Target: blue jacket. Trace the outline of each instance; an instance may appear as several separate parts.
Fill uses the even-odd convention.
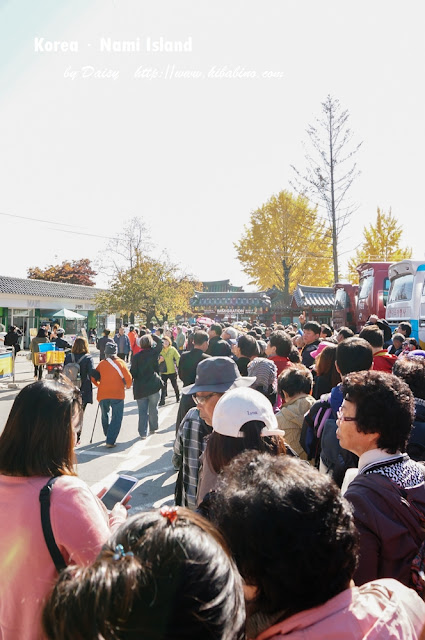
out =
[[[130,351],[130,342],[128,336],[124,334],[122,336],[119,334],[114,335],[114,340],[117,345],[118,349],[118,353],[124,353],[126,356]],[[124,350],[120,350],[120,340],[124,338]]]

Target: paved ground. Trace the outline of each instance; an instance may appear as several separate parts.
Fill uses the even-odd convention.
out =
[[[123,421],[116,448],[108,449],[104,446],[104,438],[100,420],[100,411],[97,417],[92,444],[90,442],[98,404],[96,400],[96,388],[94,392],[94,403],[86,408],[81,444],[77,449],[78,467],[78,475],[90,485],[93,491],[111,485],[118,472],[127,473],[136,477],[140,480],[136,488],[132,492],[132,513],[147,508],[160,506],[164,504],[173,504],[174,488],[176,474],[171,464],[172,450],[175,432],[175,421],[178,407],[170,385],[165,406],[159,409],[159,431],[143,441],[139,439],[137,428],[138,416],[137,403],[133,399],[132,390],[127,390],[126,395]],[[31,363],[25,358],[25,354],[20,353],[17,358],[15,379],[18,389],[8,388],[5,379],[0,386],[0,432],[2,431],[14,399],[21,388],[33,381],[33,369]],[[93,349],[92,354],[97,365],[98,352]]]

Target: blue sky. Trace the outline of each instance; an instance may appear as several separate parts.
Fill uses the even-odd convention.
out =
[[[396,2],[289,1],[285,0],[181,1],[109,0],[37,1],[8,0],[0,3],[0,165],[1,177],[0,212],[31,219],[0,216],[3,262],[0,273],[25,277],[28,266],[43,266],[56,261],[89,257],[94,261],[104,252],[108,238],[120,232],[126,220],[139,215],[150,225],[154,254],[164,250],[187,271],[204,280],[230,278],[235,286],[248,283],[233,249],[251,212],[280,190],[290,188],[291,163],[302,169],[304,131],[320,112],[320,104],[330,92],[351,112],[350,126],[363,145],[357,161],[362,172],[350,194],[360,207],[342,236],[340,250],[346,257],[360,243],[363,226],[375,218],[377,206],[392,210],[405,229],[405,243],[414,249],[414,258],[424,259],[421,150],[424,146],[423,34],[424,12],[421,1],[410,2],[404,9]],[[144,50],[146,38],[177,41],[193,38],[191,53],[100,53],[100,37],[127,40],[139,38]],[[212,67],[256,71],[257,79],[164,78],[167,68],[183,71],[201,71],[206,77]],[[38,36],[53,41],[78,41],[78,52],[34,52],[34,39]],[[133,77],[137,68],[156,69],[163,77],[151,80]],[[279,71],[283,78],[262,79],[263,71]],[[95,73],[117,76],[116,80],[94,77]]]

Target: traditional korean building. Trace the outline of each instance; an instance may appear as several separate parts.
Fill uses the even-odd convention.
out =
[[[298,284],[292,296],[291,307],[297,317],[301,312],[305,312],[307,320],[315,320],[321,324],[324,323],[331,325],[332,313],[335,297],[334,292],[332,287],[320,287],[306,286]]]
[[[202,293],[209,292],[217,292],[221,293],[226,292],[243,292],[243,287],[239,287],[230,285],[230,280],[223,280],[219,281],[208,281],[202,283],[203,287]]]
[[[267,292],[271,300],[271,305],[269,317],[267,319],[267,325],[274,321],[285,325],[294,322],[299,322],[298,318],[301,312],[305,312],[307,320],[315,320],[321,323],[329,324],[331,320],[334,303],[334,295],[333,288],[329,287],[315,287],[298,284],[292,295],[288,300],[283,292],[274,287]]]
[[[263,322],[266,314],[270,312],[270,299],[266,291],[258,292],[244,292],[242,287],[233,287],[228,279],[223,281],[204,282],[202,291],[196,291],[194,295],[190,300],[190,305],[194,316],[206,316],[217,321],[227,321],[231,322],[244,320],[249,321],[256,320]]]

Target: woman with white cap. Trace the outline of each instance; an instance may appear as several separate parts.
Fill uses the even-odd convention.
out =
[[[253,389],[245,387],[240,387],[227,392],[220,398],[215,407],[212,419],[213,430],[208,439],[206,449],[202,458],[202,469],[197,498],[197,506],[201,503],[206,495],[215,488],[219,474],[236,456],[244,451],[253,449],[275,455],[281,455],[286,453],[286,448],[284,440],[284,431],[278,429],[277,420],[270,402],[264,395]]]

